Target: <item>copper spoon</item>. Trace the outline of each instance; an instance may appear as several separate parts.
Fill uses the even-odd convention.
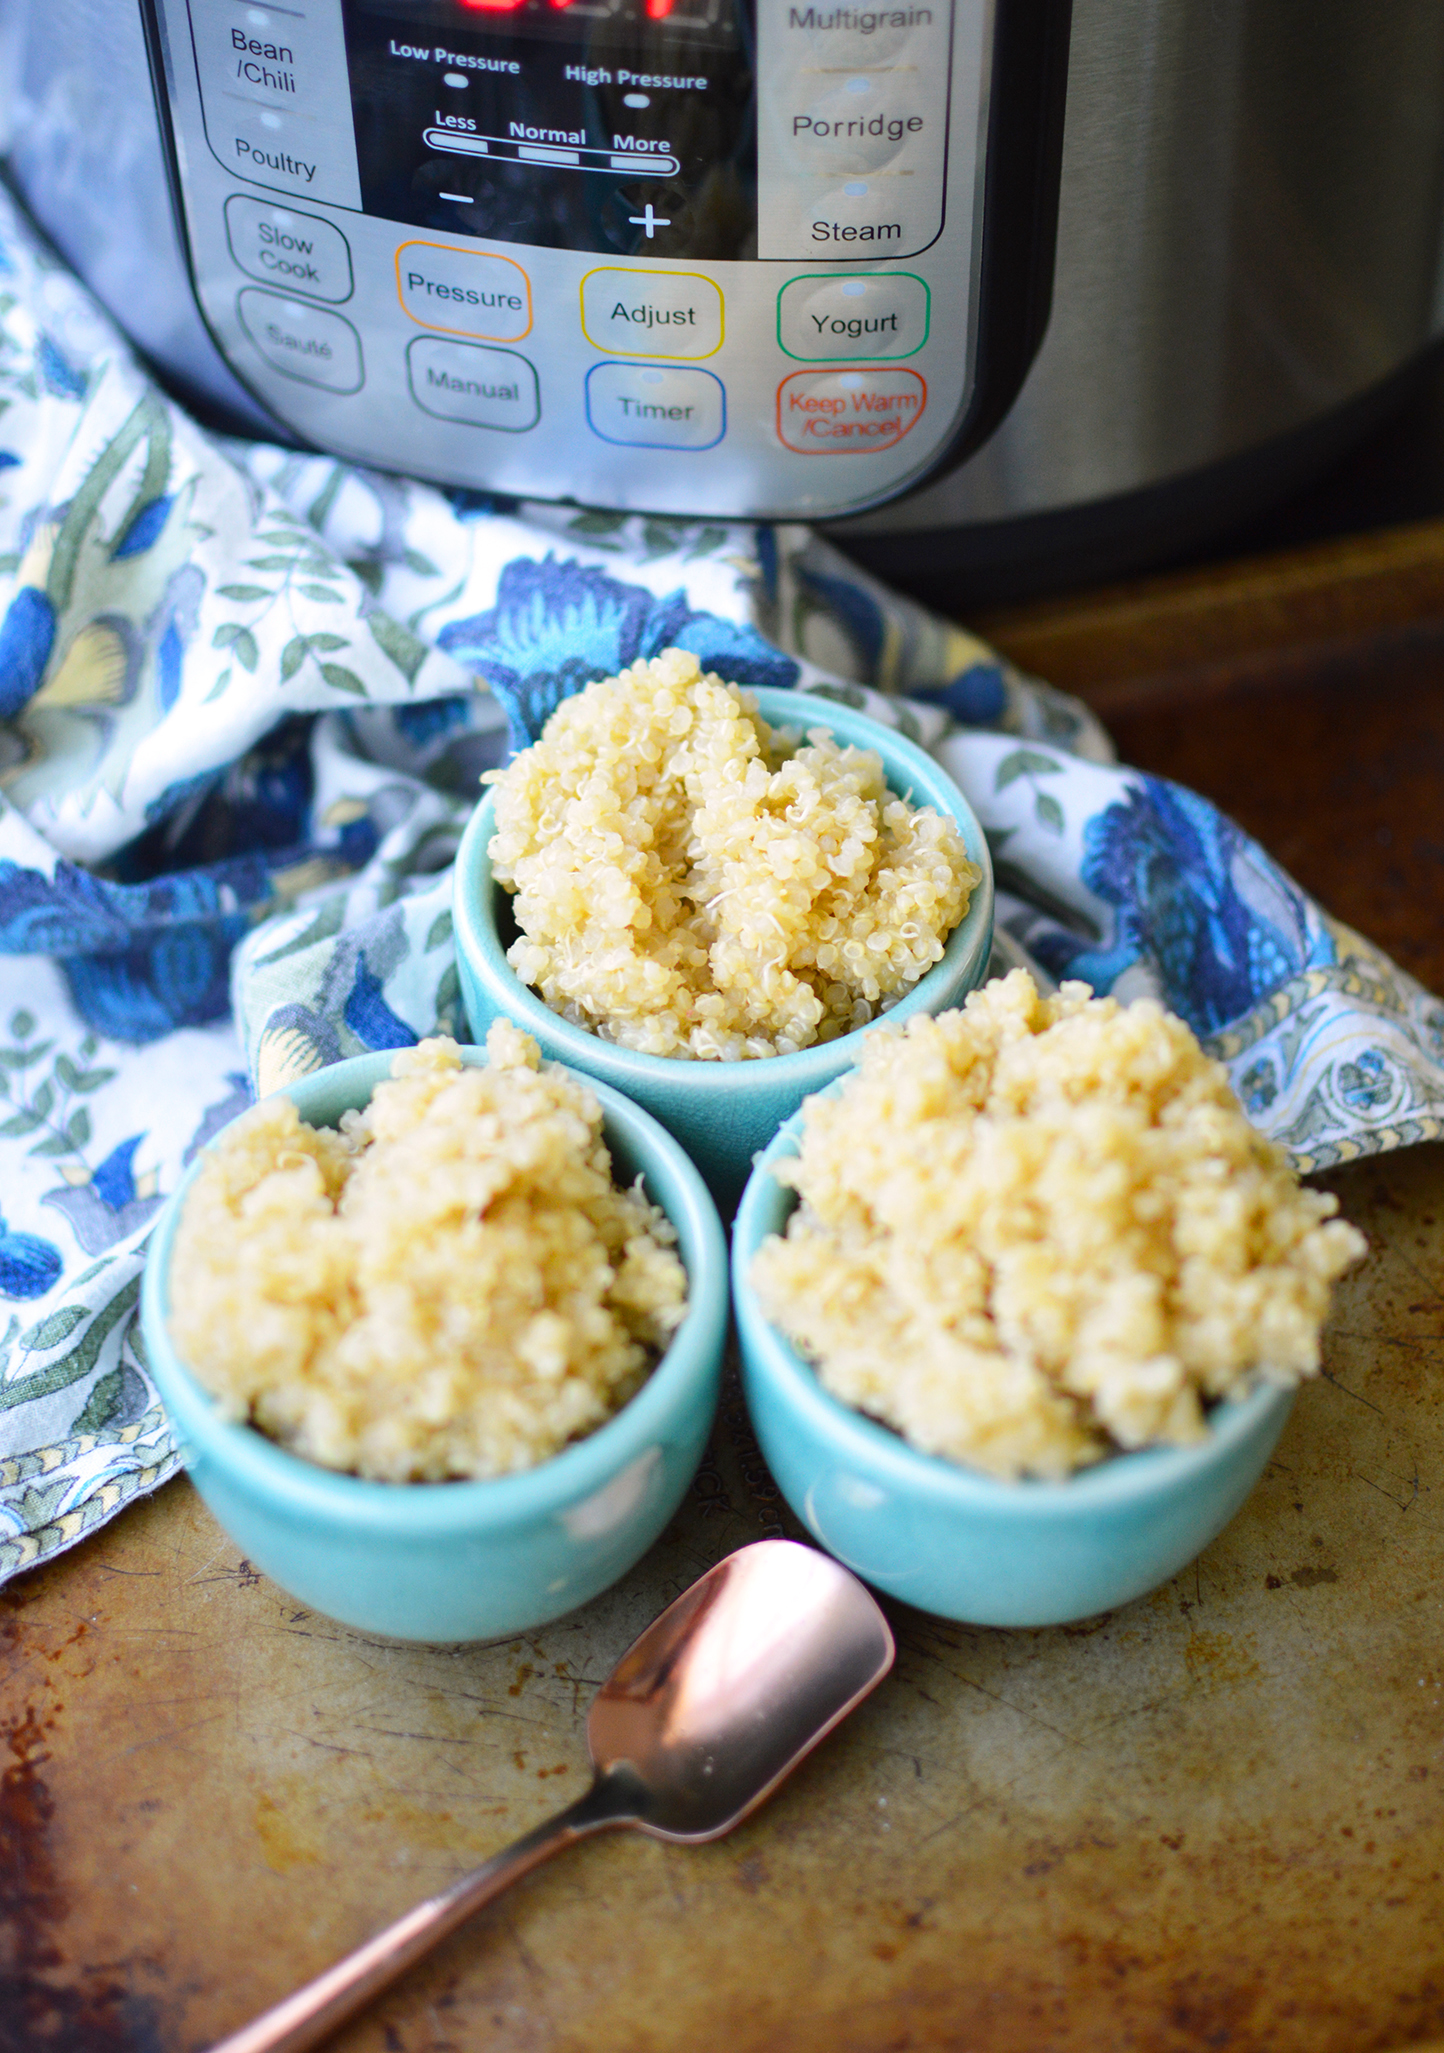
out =
[[[724,1835],[768,1796],[790,1770],[883,1679],[896,1651],[886,1619],[862,1584],[830,1557],[789,1541],[763,1541],[741,1549],[715,1566],[669,1607],[626,1652],[590,1707],[586,1733],[595,1774],[591,1788],[568,1808],[401,1918],[304,1987],[213,2047],[210,2053],[300,2053],[316,2045],[486,1903],[559,1848],[598,1830],[629,1825],[669,1842],[700,1843]]]

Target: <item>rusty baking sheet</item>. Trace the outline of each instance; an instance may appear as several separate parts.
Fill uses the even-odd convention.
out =
[[[895,1674],[756,1818],[718,1845],[681,1850],[626,1834],[589,1842],[518,1887],[335,2042],[364,2053],[1044,2053],[1264,2048],[1277,2053],[1362,2053],[1444,2033],[1444,1158],[1433,1146],[1334,1173],[1328,1180],[1372,1242],[1369,1260],[1341,1287],[1321,1380],[1305,1390],[1262,1483],[1234,1525],[1172,1585],[1118,1612],[1067,1630],[1008,1632],[952,1626],[891,1605],[901,1651]],[[0,2053],[188,2053],[241,2021],[581,1790],[589,1694],[631,1636],[697,1573],[735,1545],[787,1525],[733,1394],[698,1480],[666,1538],[621,1586],[574,1618],[497,1648],[414,1649],[371,1640],[305,1612],[249,1567],[182,1481],[0,1598]],[[1117,695],[1110,715],[1126,756],[1196,783],[1260,834],[1337,913],[1372,932],[1428,982],[1444,986],[1444,634],[1366,638],[1210,663]],[[1082,681],[1106,705],[1108,678]]]

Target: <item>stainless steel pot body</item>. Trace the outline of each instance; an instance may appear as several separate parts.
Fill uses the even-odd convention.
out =
[[[1032,371],[1003,424],[962,466],[888,507],[840,525],[839,534],[892,535],[995,524],[1087,506],[1195,473],[1337,412],[1408,364],[1444,326],[1439,275],[1444,194],[1444,10],[1433,0],[1075,0],[1052,320]],[[17,187],[62,251],[181,393],[263,433],[271,426],[226,368],[199,317],[176,236],[138,11],[126,0],[7,0],[0,13],[0,134]]]

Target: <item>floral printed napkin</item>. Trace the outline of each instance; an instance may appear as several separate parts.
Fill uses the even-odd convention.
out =
[[[582,512],[436,489],[318,458],[209,436],[157,390],[81,287],[49,254],[0,187],[0,1579],[72,1544],[178,1466],[173,1438],[148,1376],[135,1310],[149,1224],[200,1146],[259,1090],[360,1050],[400,1046],[439,1028],[463,1034],[449,918],[449,866],[482,772],[535,734],[562,695],[674,643],[731,677],[863,704],[936,751],[987,826],[1000,881],[997,957],[1125,995],[1156,992],[1211,1041],[1254,1120],[1311,1169],[1444,1130],[1444,1006],[1308,899],[1253,842],[1193,793],[1114,764],[1106,736],[1079,704],[1014,672],[974,637],[884,590],[805,529]]]

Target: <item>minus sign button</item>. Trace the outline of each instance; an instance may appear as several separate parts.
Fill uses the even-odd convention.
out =
[[[457,194],[441,191],[438,195],[441,199],[460,204],[473,204],[473,196]]]

